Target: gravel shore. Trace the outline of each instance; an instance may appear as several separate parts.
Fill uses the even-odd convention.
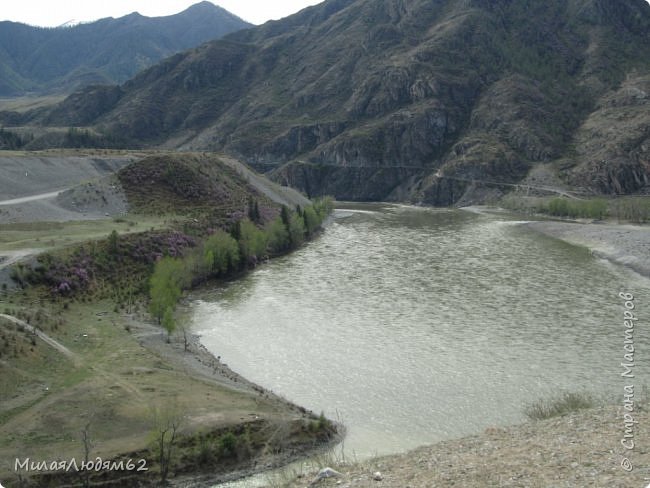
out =
[[[507,428],[489,428],[482,434],[420,448],[406,454],[384,457],[349,466],[336,466],[342,476],[319,481],[311,486],[395,488],[453,487],[474,488],[496,487],[611,488],[645,488],[650,481],[650,439],[650,416],[648,410],[637,405],[631,415],[638,424],[634,424],[635,449],[627,450],[620,443],[625,433],[624,410],[621,402],[621,407],[609,406],[590,409],[547,420],[531,422]],[[313,477],[308,476],[293,482],[293,488],[310,486]],[[632,466],[632,472],[625,471],[621,465],[628,458]]]
[[[595,256],[607,259],[617,264],[623,265],[646,277],[650,277],[650,226],[641,226],[625,224],[595,223],[583,223],[552,221],[537,221],[524,224],[529,228],[564,241],[589,248]]]

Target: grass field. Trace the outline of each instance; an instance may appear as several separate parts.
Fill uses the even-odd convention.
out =
[[[48,298],[32,291],[0,299],[0,312],[25,318],[72,352],[71,359],[6,319],[0,318],[0,388],[4,395],[0,408],[0,480],[15,479],[14,462],[16,458],[30,458],[36,460],[83,459],[81,433],[88,424],[93,447],[91,455],[108,459],[124,453],[143,452],[151,454],[152,410],[172,407],[182,413],[182,433],[195,436],[230,427],[234,429],[247,422],[264,420],[270,425],[284,425],[302,417],[276,398],[251,390],[219,384],[220,379],[196,373],[183,350],[181,338],[177,337],[169,345],[157,326],[147,323],[145,315],[116,313],[110,301],[66,305],[50,303]],[[147,459],[149,465],[155,465],[155,459]]]
[[[51,250],[77,243],[106,237],[115,229],[119,234],[140,232],[168,227],[175,219],[174,215],[162,216],[148,216],[130,215],[122,219],[110,219],[61,222],[44,222],[4,224],[0,225],[0,251],[11,251],[29,248],[37,248],[43,250]]]

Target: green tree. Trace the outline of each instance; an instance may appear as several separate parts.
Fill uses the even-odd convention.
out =
[[[282,205],[281,212],[280,216],[283,223],[287,228],[287,231],[289,228],[290,221],[291,215],[291,213],[289,209],[286,205]]]
[[[294,213],[291,217],[289,225],[289,234],[290,244],[293,249],[299,246],[304,242],[305,236],[305,232],[304,221],[302,217],[298,214]]]
[[[239,264],[240,258],[239,244],[232,236],[222,231],[217,231],[206,240],[204,246],[204,256],[206,264],[211,272],[220,275],[225,275],[236,269]]]
[[[268,237],[268,249],[272,252],[278,253],[287,250],[290,243],[289,236],[289,232],[281,217],[278,217],[268,224],[266,228],[266,232]]]
[[[261,219],[261,215],[260,213],[258,201],[251,198],[248,201],[248,216],[251,221],[256,223],[260,223]]]
[[[109,234],[108,241],[108,251],[111,256],[116,257],[119,251],[119,236],[116,230],[114,230]]]
[[[181,295],[182,289],[187,283],[187,274],[182,260],[169,257],[165,257],[156,263],[153,274],[150,279],[150,311],[160,324],[164,315],[168,308],[174,310],[177,302]]]
[[[304,223],[305,230],[308,236],[311,236],[318,227],[321,221],[318,216],[316,212],[312,206],[305,207],[302,215]]]
[[[268,242],[268,238],[266,233],[257,228],[257,226],[249,220],[245,219],[240,222],[240,234],[239,245],[242,257],[247,261],[263,258],[266,252]]]

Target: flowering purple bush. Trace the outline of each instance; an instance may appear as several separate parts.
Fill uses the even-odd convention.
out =
[[[91,256],[87,255],[84,249],[80,247],[67,261],[59,260],[55,260],[50,256],[42,260],[44,264],[44,273],[43,277],[45,282],[50,285],[53,292],[62,295],[67,295],[75,291],[87,289],[90,285],[92,281],[91,277],[94,273],[91,271],[96,266]]]

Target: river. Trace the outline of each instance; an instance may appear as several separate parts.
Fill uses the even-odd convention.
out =
[[[526,405],[564,391],[584,391],[615,402],[622,402],[623,302],[618,295],[623,291],[635,294],[638,304],[650,304],[650,281],[627,270],[592,256],[589,251],[530,231],[507,214],[479,214],[458,210],[363,204],[339,208],[323,234],[293,254],[268,262],[242,279],[204,292],[192,305],[193,326],[207,348],[243,376],[311,410],[342,421],[349,428],[344,449],[359,458],[403,451],[420,445],[481,432],[486,428],[522,422]],[[650,327],[640,327],[634,332],[637,349],[650,345]],[[637,363],[636,378],[649,377],[648,360]]]

